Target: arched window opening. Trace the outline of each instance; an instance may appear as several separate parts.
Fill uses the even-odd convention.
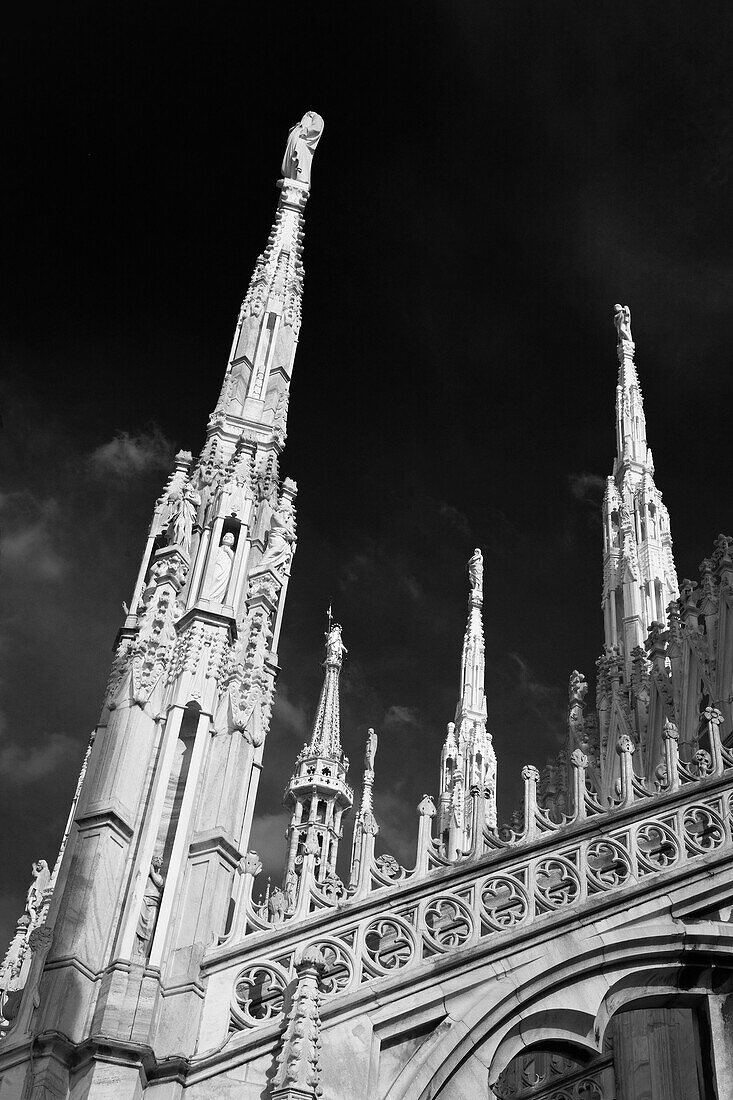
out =
[[[598,1056],[563,1043],[558,1043],[539,1047],[529,1048],[515,1056],[491,1087],[490,1095],[498,1100],[554,1100],[558,1097],[582,1098],[582,1100],[602,1100],[613,1095],[613,1056],[608,1053]]]
[[[704,1100],[714,1095],[710,1029],[703,1001],[673,995],[666,1001],[637,1002],[615,1014],[609,1021],[601,1054],[558,1041],[527,1048],[514,1056],[490,1087],[490,1096],[499,1100],[603,1100],[616,1096],[625,1100]]]

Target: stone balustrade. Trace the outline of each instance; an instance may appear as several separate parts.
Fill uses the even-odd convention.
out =
[[[700,718],[709,748],[699,750],[690,764],[680,763],[675,726],[669,723],[665,731],[665,762],[655,791],[649,791],[633,772],[634,743],[621,737],[617,749],[622,762],[617,800],[605,812],[585,784],[586,757],[578,751],[573,756],[576,802],[573,817],[558,825],[536,803],[537,768],[525,767],[524,831],[505,836],[482,827],[468,854],[453,863],[440,862],[436,842],[429,837],[431,800],[421,802],[418,858],[415,870],[407,871],[388,856],[373,857],[373,836],[365,837],[367,869],[346,895],[329,907],[320,894],[319,907],[308,913],[301,907],[272,927],[260,919],[249,921],[250,932],[238,941],[230,937],[204,956],[203,972],[230,989],[228,1030],[259,1028],[281,1015],[285,989],[293,979],[296,963],[305,948],[318,947],[325,960],[323,987],[326,1001],[400,972],[419,968],[437,957],[486,943],[590,905],[602,906],[607,896],[643,883],[655,875],[683,870],[691,861],[729,857],[733,848],[733,754],[720,743],[720,713],[709,707]],[[240,903],[251,910],[251,871]],[[481,791],[473,795],[481,803]]]

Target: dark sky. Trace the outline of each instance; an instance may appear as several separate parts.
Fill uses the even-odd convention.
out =
[[[568,675],[577,666],[591,678],[602,645],[599,488],[613,461],[616,366],[613,303],[629,303],[658,484],[670,509],[678,573],[692,576],[720,530],[733,531],[729,493],[733,263],[731,211],[733,11],[728,3],[404,2],[398,5],[264,5],[109,4],[36,5],[4,25],[1,198],[4,277],[0,308],[3,396],[1,815],[4,886],[0,907],[0,950],[9,939],[37,856],[53,862],[88,735],[96,720],[124,599],[129,600],[153,505],[178,447],[199,450],[224,372],[236,313],[274,214],[278,170],[288,129],[308,108],[325,116],[306,219],[304,322],[296,361],[283,471],[299,483],[299,541],[282,634],[279,699],[267,748],[255,840],[271,868],[281,859],[279,799],[318,702],[324,611],[331,600],[350,652],[342,679],[342,734],[356,786],[367,725],[378,730],[376,806],[384,848],[411,862],[419,798],[436,790],[440,744],[455,707],[466,603],[465,563],[476,544],[485,550],[487,689],[499,770],[500,818],[517,803],[521,763],[543,763],[561,740]]]

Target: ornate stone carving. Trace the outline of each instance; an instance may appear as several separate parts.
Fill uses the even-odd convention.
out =
[[[320,1007],[322,1000],[320,980],[326,968],[324,957],[316,945],[309,945],[295,964],[297,984],[277,1060],[277,1067],[272,1086],[272,1100],[288,1100],[292,1097],[301,1097],[305,1100],[316,1100],[321,1095],[320,1078]]]
[[[45,901],[47,900],[44,895],[49,885],[51,874],[46,860],[42,859],[33,863],[32,868],[34,878],[27,893],[26,904],[26,911],[34,928],[38,922],[39,917]]]
[[[293,179],[310,187],[312,159],[317,146],[323,132],[324,124],[322,117],[315,112],[309,110],[302,118],[290,131],[281,168],[282,174],[285,179]]]
[[[275,887],[272,891],[268,900],[268,919],[271,924],[278,924],[283,921],[287,912],[288,906],[286,895],[280,887]]]
[[[240,866],[243,873],[251,875],[254,879],[262,870],[263,865],[258,853],[254,851],[250,851],[244,856],[240,862]]]

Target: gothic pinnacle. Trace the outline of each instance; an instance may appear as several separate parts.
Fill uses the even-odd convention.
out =
[[[308,200],[313,156],[323,130],[323,118],[311,110],[290,131],[282,164],[282,177],[277,184],[280,194],[275,217],[264,252],[259,256],[239,314],[230,353],[229,362],[218,403],[209,423],[209,433],[224,432],[234,439],[245,427],[264,443],[272,442],[280,449],[284,443],[289,389],[301,321],[301,305],[304,273],[301,256],[304,232],[303,213]]]
[[[665,608],[677,594],[677,581],[672,554],[669,516],[655,483],[651,451],[647,444],[646,423],[642,393],[637,373],[629,307],[615,304],[614,323],[617,333],[618,376],[616,391],[616,453],[612,476],[608,478],[603,501],[604,551],[603,598],[606,646],[616,646],[624,657],[627,677],[631,671],[631,655],[635,647],[643,644],[650,623],[655,620],[665,621]]]
[[[486,727],[487,712],[484,681],[485,649],[481,609],[483,602],[483,554],[477,547],[467,565],[469,580],[468,615],[462,650],[460,688],[454,723],[450,723],[441,756],[439,828],[447,857],[452,859],[466,851],[470,844],[470,823],[463,794],[478,784],[486,793],[486,821],[493,826],[496,821],[496,760],[491,736]]]

